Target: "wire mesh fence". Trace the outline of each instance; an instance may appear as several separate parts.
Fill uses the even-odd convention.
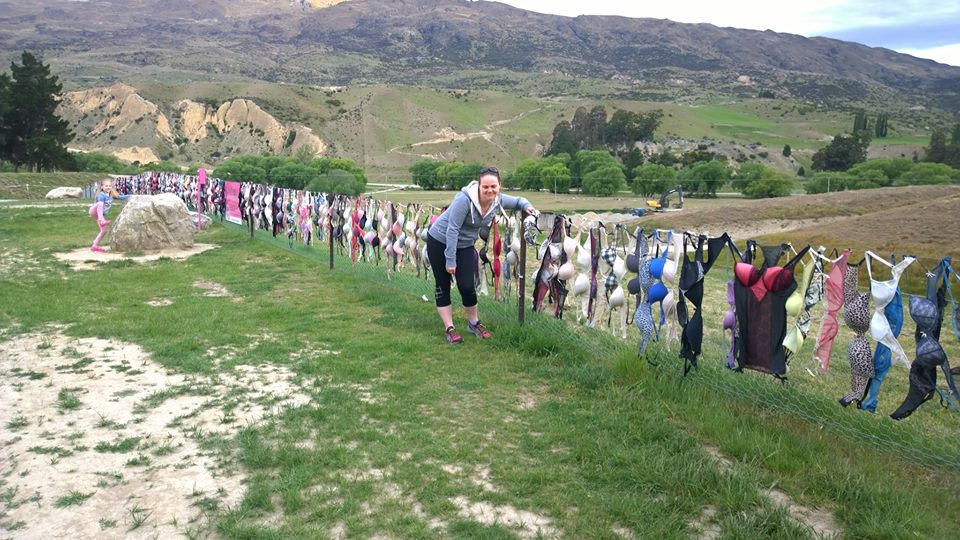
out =
[[[521,303],[518,280],[515,276],[496,299],[489,283],[480,301],[481,317],[492,327],[517,324],[519,318],[524,326],[523,339],[531,340],[530,349],[542,354],[560,351],[575,351],[587,360],[608,361],[612,358],[626,358],[631,362],[651,362],[659,376],[700,387],[735,400],[741,400],[800,418],[838,434],[921,465],[960,471],[960,415],[940,407],[933,399],[906,421],[894,422],[883,413],[872,414],[853,408],[841,408],[836,399],[849,391],[850,365],[842,360],[850,337],[841,331],[830,372],[820,373],[814,368],[812,353],[803,351],[790,361],[790,375],[785,382],[756,372],[736,372],[724,367],[730,342],[715,322],[721,320],[728,307],[724,293],[734,260],[728,255],[705,278],[706,292],[702,313],[706,322],[703,349],[698,368],[684,376],[683,362],[677,355],[679,344],[663,332],[641,359],[637,353],[640,333],[630,320],[624,340],[619,320],[632,318],[635,303],[610,311],[601,287],[591,328],[576,322],[583,317],[579,300],[568,296],[563,320],[554,319],[551,308],[542,313],[531,312],[531,300],[535,285],[532,275],[537,264],[536,249],[530,246],[526,266],[520,270],[527,277]],[[315,239],[309,247],[301,240],[228,223],[229,228],[251,234],[257,239],[316,261],[320,265],[380,284],[433,305],[434,283],[432,272],[408,250],[406,258],[398,260],[370,248],[354,260],[350,244],[334,241],[332,258],[329,231]],[[891,411],[906,394],[908,382],[904,372],[893,372],[884,385],[881,411]],[[415,250],[423,249],[423,241],[417,241]],[[903,337],[911,334],[905,327]]]

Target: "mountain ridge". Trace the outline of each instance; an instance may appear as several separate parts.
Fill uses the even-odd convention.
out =
[[[506,71],[529,74],[557,73],[573,77],[628,81],[637,86],[671,85],[677,79],[702,89],[731,90],[721,81],[734,81],[743,74],[777,95],[835,104],[852,100],[877,101],[892,91],[955,114],[960,108],[960,68],[883,49],[829,38],[675,22],[664,19],[593,16],[568,17],[531,12],[497,2],[453,0],[319,0],[330,7],[306,8],[307,0],[169,0],[100,0],[94,3],[41,0],[29,4],[0,1],[0,47],[9,57],[24,48],[38,49],[65,65],[65,79],[83,81],[105,72],[119,80],[132,74],[169,70],[316,85],[369,83],[440,84],[468,70]]]

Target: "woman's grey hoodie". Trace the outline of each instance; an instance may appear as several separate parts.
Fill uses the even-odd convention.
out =
[[[501,194],[491,204],[486,213],[482,215],[479,200],[479,181],[473,181],[456,194],[451,204],[429,228],[429,235],[441,243],[445,244],[445,258],[447,267],[456,267],[456,250],[474,245],[479,235],[481,227],[488,228],[492,225],[493,218],[501,208],[509,210],[525,210],[533,205],[525,198]]]

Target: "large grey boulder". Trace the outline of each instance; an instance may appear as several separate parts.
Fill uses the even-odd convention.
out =
[[[185,249],[193,246],[196,224],[191,221],[187,206],[175,195],[167,193],[153,196],[131,196],[129,200],[114,223],[110,243],[111,251],[138,251],[174,248]]]
[[[45,199],[51,199],[79,198],[83,196],[83,189],[76,187],[59,187],[51,190],[46,194]]]

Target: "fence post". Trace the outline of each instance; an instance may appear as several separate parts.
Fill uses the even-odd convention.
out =
[[[518,321],[520,325],[524,325],[525,307],[525,287],[526,265],[526,255],[527,249],[526,240],[521,233],[521,245],[519,257],[518,288]]]
[[[392,227],[397,221],[397,216],[396,205],[391,202],[390,204],[390,208],[391,222],[390,224],[392,232]],[[398,261],[398,256],[395,250],[393,250],[392,263],[392,273],[396,273]],[[399,241],[399,235],[394,235],[394,241]],[[388,233],[388,240],[390,235]]]
[[[333,197],[328,200],[328,217],[329,225],[328,229],[329,247],[329,266],[332,271],[334,268],[334,255],[333,232],[334,228],[333,224],[334,218],[334,210]]]

